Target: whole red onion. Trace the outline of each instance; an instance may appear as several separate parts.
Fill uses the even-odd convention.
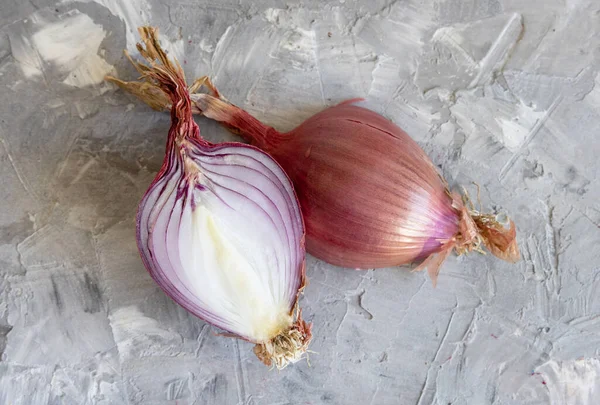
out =
[[[307,235],[307,252],[331,264],[361,269],[388,267],[426,259],[417,269],[428,268],[434,282],[442,262],[454,248],[459,254],[479,248],[482,243],[497,257],[512,262],[518,261],[519,255],[514,224],[511,220],[509,229],[505,229],[492,215],[479,213],[472,206],[466,207],[459,195],[449,191],[445,181],[420,146],[399,127],[373,111],[354,105],[355,100],[350,100],[329,108],[311,117],[290,132],[281,133],[263,124],[243,110],[219,98],[206,94],[193,94],[193,99],[198,110],[205,116],[221,122],[243,137],[275,158],[292,179],[303,211]]]

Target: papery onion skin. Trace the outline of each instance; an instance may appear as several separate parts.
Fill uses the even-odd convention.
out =
[[[307,232],[307,248],[310,253],[328,262],[339,266],[365,269],[386,267],[411,262],[440,251],[444,244],[458,232],[459,212],[452,208],[452,201],[436,170],[419,146],[403,131],[372,111],[347,103],[328,109],[312,117],[290,133],[282,134],[280,144],[256,144],[271,154],[284,168],[294,183],[304,215]]]
[[[163,165],[139,205],[136,224],[138,248],[143,262],[152,277],[168,296],[193,314],[241,339],[256,343],[254,352],[266,364],[282,368],[302,358],[311,339],[311,325],[303,321],[297,302],[305,284],[305,231],[299,205],[290,180],[281,167],[268,155],[254,146],[238,143],[212,144],[201,138],[198,127],[192,117],[192,105],[181,67],[170,62],[158,43],[158,31],[150,26],[139,29],[145,47],[138,43],[138,49],[149,65],[132,62],[149,83],[154,94],[161,94],[161,103],[167,100],[171,103],[171,123]],[[125,83],[111,77],[106,79],[120,85]],[[239,235],[248,235],[246,240],[239,240]],[[240,253],[240,246],[251,249]],[[206,267],[206,263],[214,263],[214,267]]]

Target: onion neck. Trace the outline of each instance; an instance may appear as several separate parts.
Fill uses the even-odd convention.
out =
[[[199,127],[198,126],[193,119],[192,112],[192,104],[188,94],[182,94],[178,91],[177,93],[173,93],[171,98],[172,98],[171,118],[172,124],[169,133],[169,137],[172,138],[175,144],[180,147],[188,140],[192,139],[203,144],[207,143],[200,135]],[[183,91],[187,93],[187,89]]]
[[[187,138],[205,144],[209,144],[200,137],[199,128],[195,123],[192,116],[194,109],[183,70],[176,60],[170,60],[158,42],[158,29],[151,27],[141,27],[138,29],[143,43],[136,44],[140,55],[146,60],[146,64],[133,60],[127,52],[124,52],[133,65],[141,74],[144,81],[125,82],[110,76],[105,78],[130,92],[143,100],[155,109],[162,109],[170,107],[172,124],[169,132],[168,151],[176,145],[181,146]]]
[[[242,109],[222,99],[206,94],[202,93],[192,95],[194,106],[202,115],[222,123],[225,126],[231,131],[239,135],[253,145],[267,152],[275,151],[282,139],[283,135],[273,128],[264,124],[254,117]]]

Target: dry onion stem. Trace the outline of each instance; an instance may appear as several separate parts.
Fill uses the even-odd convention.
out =
[[[375,112],[353,105],[356,100],[351,100],[329,108],[315,115],[290,132],[282,133],[262,123],[243,110],[226,101],[207,78],[203,77],[190,86],[191,93],[205,86],[211,94],[192,94],[194,112],[218,121],[256,146],[267,152],[279,162],[293,182],[303,211],[307,232],[307,252],[334,265],[362,269],[387,267],[422,261],[416,270],[427,269],[435,286],[441,264],[453,249],[458,255],[481,250],[483,245],[495,256],[511,263],[520,259],[514,222],[507,229],[491,215],[479,213],[465,196],[464,200],[455,192],[451,193],[435,167],[423,151],[404,131]],[[156,110],[169,109],[170,103],[151,82],[125,82],[113,80],[118,86],[134,94]]]

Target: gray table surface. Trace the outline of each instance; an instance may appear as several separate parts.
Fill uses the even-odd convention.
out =
[[[85,1],[1,0],[0,13],[0,404],[252,404],[593,405],[600,397],[600,253],[599,155],[600,103],[600,3],[596,0],[452,0],[346,1],[91,0]],[[169,119],[101,81],[108,71],[130,79],[136,75],[122,55],[122,48],[134,49],[139,24],[160,26],[164,45],[181,60],[188,78],[209,74],[226,97],[282,131],[291,129],[310,115],[347,98],[365,97],[366,105],[394,121],[418,141],[453,186],[480,184],[483,209],[508,212],[518,225],[523,260],[514,266],[487,256],[451,257],[443,267],[436,290],[425,275],[399,268],[359,271],[335,268],[308,256],[309,285],[300,303],[315,329],[309,366],[305,361],[281,371],[269,370],[256,360],[248,343],[214,335],[217,331],[184,311],[164,295],[147,274],[136,251],[134,217],[137,204],[161,164]],[[202,134],[211,141],[239,139],[214,123],[198,118]]]

